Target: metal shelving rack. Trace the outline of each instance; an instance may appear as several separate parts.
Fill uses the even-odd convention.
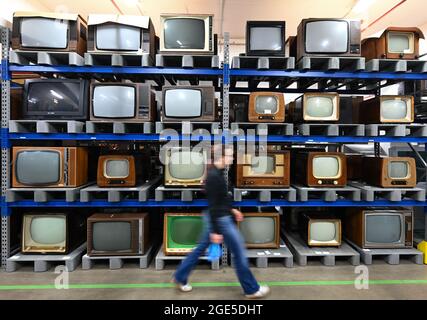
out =
[[[142,67],[107,67],[65,66],[41,66],[37,65],[17,66],[8,64],[9,42],[9,31],[1,28],[1,41],[3,46],[1,70],[2,100],[1,138],[2,176],[1,212],[2,216],[2,266],[10,254],[10,217],[12,208],[23,207],[27,208],[48,207],[185,207],[206,207],[206,200],[195,200],[191,202],[184,202],[176,200],[167,200],[160,202],[152,200],[145,202],[130,201],[110,202],[97,200],[88,202],[69,202],[56,200],[43,203],[39,203],[32,201],[20,201],[9,203],[5,202],[5,193],[9,185],[9,166],[10,162],[9,153],[10,146],[17,141],[39,141],[54,140],[87,141],[141,141],[164,142],[158,134],[141,135],[137,134],[71,134],[53,133],[49,134],[27,133],[9,133],[10,89],[12,72],[28,72],[51,75],[55,74],[88,77],[92,74],[140,76],[145,79],[164,76],[174,76],[191,78],[198,77],[221,81],[223,117],[222,126],[224,130],[223,135],[219,137],[212,137],[212,141],[221,140],[226,143],[232,143],[238,141],[236,137],[231,138],[229,134],[229,96],[231,80],[239,78],[284,79],[349,79],[379,82],[383,80],[388,80],[392,83],[398,81],[404,81],[427,80],[427,73],[357,72],[298,71],[262,70],[234,70],[230,68],[229,56],[228,35],[224,36],[224,60],[222,69],[197,69]],[[299,202],[291,202],[274,199],[270,202],[262,202],[255,200],[245,200],[235,204],[239,207],[320,207],[348,207],[352,206],[389,207],[400,206],[427,207],[427,202],[408,201],[396,202],[386,201],[364,202],[357,202],[342,200],[335,202],[317,201]],[[354,143],[427,143],[427,138],[413,137],[358,137],[344,136],[334,137],[312,136],[308,137],[298,136],[274,136],[268,136],[267,142],[276,143],[329,143],[333,144]],[[199,138],[183,136],[172,138],[179,141],[189,140],[199,141]],[[257,141],[261,138],[255,136],[248,136],[243,139],[249,141]],[[227,263],[226,250],[223,257],[223,263]],[[284,90],[283,92],[295,91],[295,89]],[[309,90],[296,90],[301,93]]]

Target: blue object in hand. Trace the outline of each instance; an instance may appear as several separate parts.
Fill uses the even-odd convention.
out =
[[[208,246],[207,260],[211,262],[219,260],[222,254],[222,250],[220,245],[211,243],[209,247]]]

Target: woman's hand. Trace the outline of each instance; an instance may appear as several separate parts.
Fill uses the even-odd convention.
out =
[[[240,222],[244,220],[244,216],[243,216],[242,212],[236,209],[232,209],[231,211],[235,218],[237,222]]]
[[[210,241],[215,244],[221,244],[223,241],[223,236],[219,234],[213,233],[211,233],[210,236]]]

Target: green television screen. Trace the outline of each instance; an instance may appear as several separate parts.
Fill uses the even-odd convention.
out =
[[[167,249],[187,249],[191,250],[196,246],[202,234],[203,228],[203,223],[202,216],[188,216],[183,215],[179,216],[169,216],[167,219]]]

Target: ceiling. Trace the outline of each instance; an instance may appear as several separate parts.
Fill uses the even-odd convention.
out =
[[[358,0],[211,0],[61,0],[28,0],[27,2],[45,7],[52,11],[75,12],[85,16],[91,13],[119,13],[119,10],[125,14],[142,15],[149,15],[153,20],[157,33],[159,33],[159,17],[161,13],[209,13],[214,14],[214,27],[216,33],[221,34],[225,31],[230,32],[231,39],[243,39],[245,35],[245,24],[247,20],[287,20],[287,35],[294,35],[301,19],[312,17],[339,17],[358,18],[364,21],[363,27],[366,27],[386,13],[395,6],[400,5],[366,30],[363,36],[369,36],[391,25],[400,26],[408,26],[408,22],[414,26],[420,26],[427,23],[427,17],[422,9],[425,5],[425,0],[361,0],[365,5],[359,10],[353,8]]]

